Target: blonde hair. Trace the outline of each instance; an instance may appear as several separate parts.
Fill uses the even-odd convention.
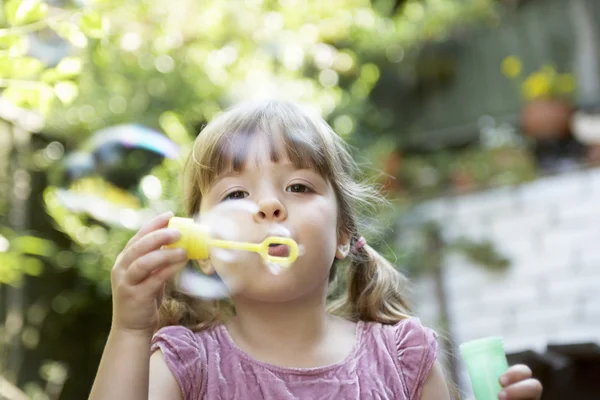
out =
[[[202,196],[220,173],[229,169],[242,170],[246,161],[249,141],[256,135],[266,135],[269,143],[275,143],[277,138],[282,140],[289,160],[299,168],[312,168],[329,181],[334,190],[338,204],[338,234],[349,238],[351,249],[349,261],[343,270],[346,274],[340,280],[346,284],[346,290],[329,304],[329,312],[354,321],[362,320],[392,324],[408,317],[409,308],[405,299],[407,284],[406,278],[374,249],[367,244],[355,250],[355,245],[361,236],[357,210],[382,202],[382,198],[374,187],[353,179],[358,170],[345,143],[320,116],[313,115],[298,105],[279,101],[269,101],[258,103],[249,103],[232,108],[211,121],[197,137],[184,169],[184,192],[183,196],[185,212],[191,216],[199,212]],[[162,301],[160,326],[179,324],[194,330],[200,330],[222,321],[233,313],[232,304],[226,300],[204,301],[180,293],[171,282]],[[270,158],[276,163],[281,155],[274,147],[270,149]],[[330,282],[336,276],[337,260],[332,267]]]

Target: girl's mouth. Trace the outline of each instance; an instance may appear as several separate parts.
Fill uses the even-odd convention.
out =
[[[287,257],[289,254],[289,249],[287,245],[277,244],[270,244],[269,247],[268,253],[270,256],[279,257]]]

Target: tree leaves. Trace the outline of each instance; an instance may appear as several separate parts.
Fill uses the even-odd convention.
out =
[[[8,21],[11,25],[16,26],[28,24],[36,22],[44,18],[48,13],[48,4],[41,0],[9,0],[5,5],[5,14]]]

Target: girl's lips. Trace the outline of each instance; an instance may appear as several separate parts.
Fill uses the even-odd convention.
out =
[[[271,256],[278,257],[287,257],[289,254],[289,250],[288,246],[279,244],[275,244],[269,246],[268,254]]]

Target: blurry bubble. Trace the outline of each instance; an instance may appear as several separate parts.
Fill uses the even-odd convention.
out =
[[[153,68],[154,68],[154,58],[152,55],[145,53],[138,55],[137,59],[138,63],[141,69],[145,70],[149,70]]]
[[[69,104],[73,102],[79,93],[79,87],[75,83],[68,81],[63,82],[59,82],[54,85],[54,93],[58,99],[59,99],[65,104]]]
[[[85,105],[78,109],[79,116],[82,121],[88,122],[94,119],[97,115],[95,109],[90,105]]]
[[[31,324],[36,325],[40,325],[43,321],[47,314],[47,309],[39,303],[35,303],[30,306],[27,311],[27,319]]]
[[[316,46],[315,54],[314,52],[314,58],[315,64],[319,69],[323,69],[330,68],[333,64],[334,59],[336,54],[336,50],[333,46],[321,43]]]
[[[349,116],[344,114],[344,115],[337,116],[334,120],[334,127],[336,132],[341,136],[345,136],[351,133],[354,127],[353,119]]]
[[[64,153],[64,148],[62,144],[58,142],[54,141],[49,144],[48,145],[45,149],[44,153],[46,157],[50,160],[55,161],[61,159]]]
[[[264,24],[267,29],[271,31],[278,31],[282,29],[284,25],[284,21],[283,17],[280,13],[276,12],[268,12],[263,18]]]
[[[106,243],[108,238],[107,234],[106,229],[100,226],[96,226],[90,229],[90,237],[91,239],[95,244],[102,245]]]
[[[295,44],[291,44],[284,47],[283,54],[283,63],[287,69],[294,71],[299,69],[302,67],[304,60],[304,51],[299,45]]]
[[[232,263],[241,256],[241,251],[230,250],[230,249],[215,248],[211,250],[211,259],[224,263]]]
[[[397,63],[401,62],[404,58],[404,54],[405,56],[404,50],[401,46],[397,45],[390,45],[386,50],[386,56],[389,61],[393,63]]]
[[[230,292],[228,288],[222,280],[217,276],[207,276],[198,271],[186,268],[179,274],[178,285],[180,290],[196,297],[208,299],[219,299],[228,297]]]
[[[173,58],[167,55],[164,54],[157,57],[154,62],[154,65],[157,70],[162,73],[167,73],[172,72],[175,66],[175,62]]]
[[[242,283],[233,271],[238,268],[244,268],[245,263],[261,262],[271,274],[278,275],[288,266],[266,260],[260,261],[258,253],[251,256],[245,251],[211,247],[209,250],[211,263],[222,275],[207,276],[199,269],[186,268],[179,276],[178,284],[183,291],[194,296],[204,298],[222,298],[234,293]],[[267,236],[291,237],[291,231],[283,225],[275,224],[257,224],[251,219],[259,209],[256,203],[246,200],[232,200],[221,203],[211,210],[195,218],[197,222],[207,226],[211,237],[215,239],[244,242],[259,243]],[[304,247],[299,244],[299,256],[304,253]]]
[[[80,31],[76,31],[69,35],[69,41],[76,47],[80,48],[84,48],[87,46],[88,42],[87,37]]]
[[[423,18],[425,14],[425,10],[424,6],[420,3],[416,2],[409,2],[404,8],[404,13],[405,15],[409,20],[417,22]]]
[[[45,380],[52,383],[61,385],[67,379],[68,375],[68,370],[64,363],[55,361],[45,361],[40,368],[39,375]]]
[[[69,309],[71,305],[71,303],[67,296],[63,295],[64,294],[59,294],[53,299],[52,304],[52,308],[55,312],[59,314],[63,314],[67,312]]]
[[[321,113],[319,114],[326,116],[330,114],[335,108],[337,103],[336,100],[332,94],[324,93],[320,96],[318,105],[320,106],[320,110],[317,110]]]
[[[152,175],[147,175],[140,181],[141,188],[144,194],[148,199],[152,200],[156,200],[160,198],[162,194],[162,185],[159,179]]]
[[[315,43],[319,38],[319,31],[318,27],[313,24],[304,24],[300,29],[300,35],[301,39],[309,43]]]
[[[20,312],[10,311],[6,317],[5,322],[5,329],[8,335],[11,336],[16,334],[22,329],[23,323],[23,317]]]
[[[78,228],[75,234],[75,237],[79,243],[84,244],[89,244],[91,240],[90,235],[89,229],[83,226]]]
[[[7,238],[0,234],[0,252],[5,252],[9,250],[10,244]]]
[[[325,87],[332,87],[337,85],[338,81],[338,74],[334,71],[331,69],[326,69],[322,71],[321,71],[319,75],[319,80],[321,84]]]
[[[223,64],[226,65],[230,65],[234,63],[237,59],[238,57],[238,52],[236,48],[230,45],[224,47],[219,51],[222,55]]]
[[[40,337],[39,330],[34,327],[28,326],[23,329],[21,336],[21,341],[26,348],[31,349],[36,348],[39,342]]]
[[[141,37],[138,33],[134,32],[128,32],[121,38],[121,42],[120,44],[122,49],[129,52],[133,52],[137,51],[140,47],[142,43]]]
[[[371,28],[374,26],[375,20],[373,13],[369,10],[364,8],[360,8],[356,13],[355,18],[357,25],[367,28]]]
[[[150,79],[147,85],[147,89],[149,94],[155,97],[159,97],[165,94],[166,90],[167,90],[167,86],[163,79],[155,78],[151,78],[153,79]]]
[[[180,48],[184,41],[183,35],[179,32],[174,32],[169,34],[169,35],[165,37],[165,44],[168,48],[173,49]]]
[[[120,114],[125,112],[127,108],[127,103],[124,97],[120,96],[114,96],[110,99],[109,104],[109,108],[112,112],[116,114]]]
[[[120,220],[122,225],[127,228],[132,230],[139,229],[141,222],[136,211],[132,209],[128,208],[120,211]]]
[[[66,113],[66,119],[69,124],[74,125],[79,123],[80,119],[78,113],[76,109],[72,107],[73,108],[68,109]]]
[[[123,124],[101,129],[95,132],[90,140],[85,144],[84,149],[93,152],[102,146],[114,144],[127,148],[134,148],[148,150],[169,158],[178,158],[180,150],[179,146],[162,133],[138,124]]]
[[[343,52],[339,52],[336,56],[332,67],[341,72],[346,72],[352,69],[353,65],[354,65],[354,61],[351,55],[347,53]]]

